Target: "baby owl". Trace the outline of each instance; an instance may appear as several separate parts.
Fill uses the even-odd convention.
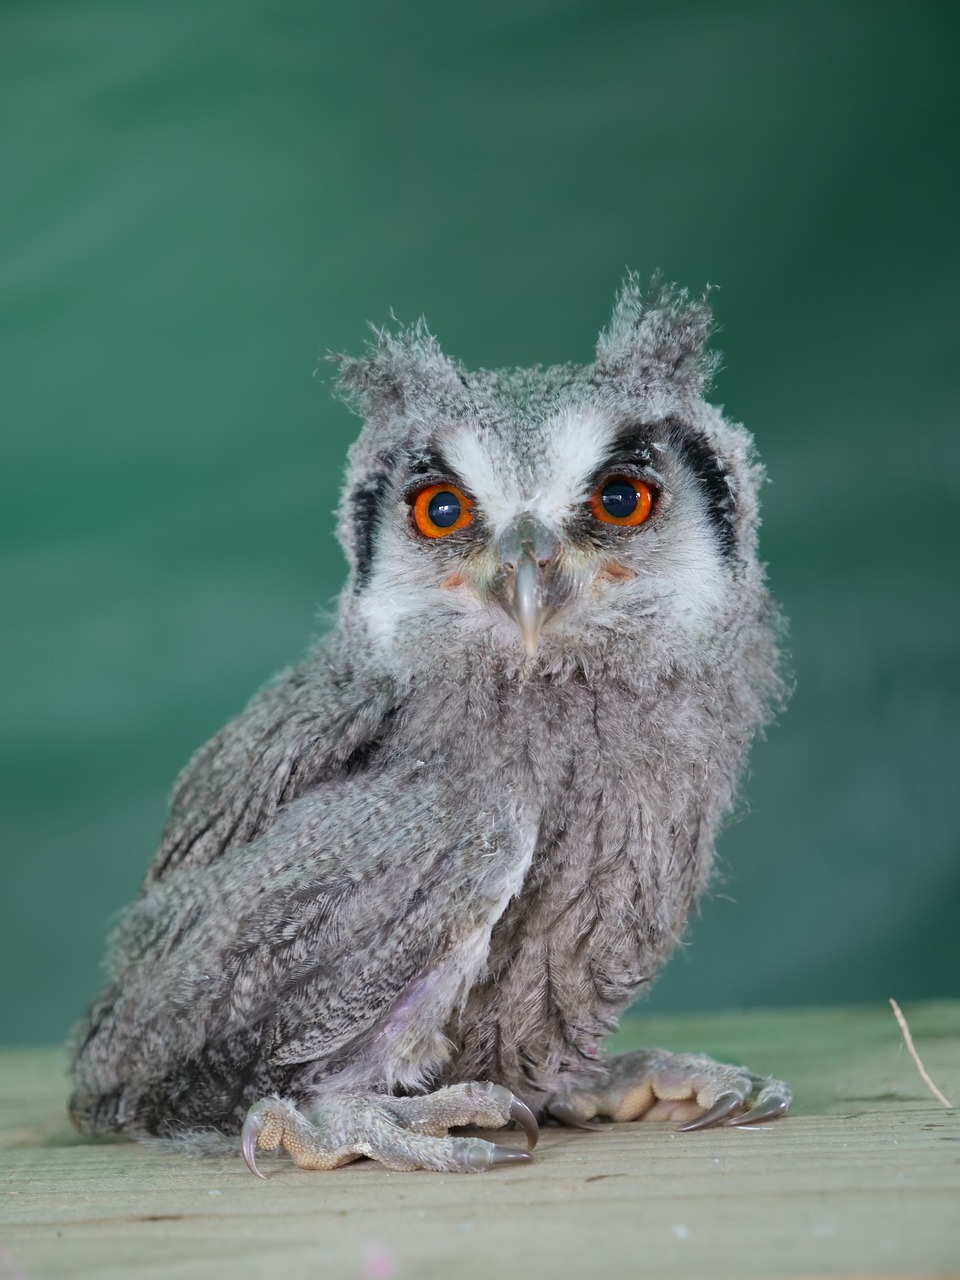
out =
[[[712,320],[706,303],[656,283],[646,294],[628,277],[591,365],[470,372],[444,354],[423,325],[379,336],[362,358],[339,358],[339,389],[365,420],[349,458],[338,528],[350,569],[333,632],[296,668],[283,672],[193,758],[176,783],[170,816],[142,889],[112,939],[108,984],[76,1035],[71,1116],[82,1133],[176,1136],[204,1131],[236,1136],[254,1173],[258,1150],[284,1149],[300,1166],[326,1170],[366,1155],[395,1170],[479,1171],[530,1154],[449,1129],[521,1124],[532,1149],[539,1118],[594,1128],[595,1118],[677,1120],[687,1129],[774,1119],[791,1105],[786,1085],[707,1058],[652,1049],[610,1058],[602,1042],[671,951],[710,872],[716,829],[731,805],[748,745],[780,696],[774,610],[756,553],[759,471],[747,433],[702,399],[715,361],[704,351]]]

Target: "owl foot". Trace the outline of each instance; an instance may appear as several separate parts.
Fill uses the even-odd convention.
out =
[[[617,1056],[609,1060],[607,1080],[584,1089],[575,1089],[551,1102],[546,1110],[561,1123],[587,1128],[599,1128],[595,1118],[604,1117],[616,1121],[680,1121],[680,1131],[690,1131],[720,1125],[749,1125],[775,1119],[787,1113],[792,1101],[792,1090],[781,1081],[756,1076],[744,1068],[722,1064],[705,1055],[673,1054],[656,1048]]]
[[[487,1082],[473,1082],[443,1088],[429,1095],[414,1097],[333,1093],[304,1104],[302,1110],[280,1097],[264,1098],[251,1107],[242,1126],[241,1143],[245,1161],[252,1172],[262,1178],[256,1163],[256,1150],[286,1150],[298,1167],[328,1171],[366,1155],[394,1171],[425,1169],[453,1172],[480,1172],[500,1164],[529,1161],[538,1136],[537,1123],[530,1109],[507,1089]],[[474,1137],[448,1136],[448,1129],[467,1125],[497,1129],[515,1120],[527,1133],[528,1151],[505,1147]]]

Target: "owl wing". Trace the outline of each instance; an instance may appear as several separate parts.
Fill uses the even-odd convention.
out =
[[[140,1098],[155,1118],[166,1106],[179,1121],[220,1123],[222,1116],[184,1112],[183,1080],[201,1097],[198,1078],[214,1060],[217,1074],[234,1082],[289,1079],[297,1064],[308,1063],[312,1080],[343,1069],[369,1082],[415,1081],[430,1063],[450,1012],[484,964],[490,931],[523,881],[537,835],[515,811],[484,801],[468,780],[451,794],[448,779],[408,765],[329,780],[284,807],[259,839],[232,848],[207,865],[184,866],[146,889],[128,913],[115,938],[112,983],[77,1059],[78,1093],[92,1110],[98,1098],[126,1097],[110,1114],[137,1117]]]
[[[380,737],[398,701],[395,683],[388,677],[370,677],[361,681],[321,646],[303,666],[280,674],[245,709],[197,752],[175,782],[169,816],[145,881],[149,887],[178,867],[209,865],[233,847],[249,844],[271,824],[280,808],[321,782],[344,773],[354,756]]]

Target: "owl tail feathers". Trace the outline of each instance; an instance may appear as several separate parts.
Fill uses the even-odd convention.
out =
[[[691,301],[688,291],[666,282],[657,273],[644,293],[636,273],[630,272],[624,281],[609,324],[598,340],[595,370],[596,378],[613,380],[631,393],[644,394],[659,390],[683,391],[699,396],[707,389],[719,365],[719,354],[705,351],[713,326],[713,314],[708,304],[709,288],[700,299]]]

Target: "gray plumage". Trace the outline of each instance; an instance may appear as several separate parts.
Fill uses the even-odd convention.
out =
[[[711,322],[706,304],[659,285],[645,298],[629,278],[591,366],[469,372],[447,357],[423,326],[379,337],[362,358],[340,358],[340,390],[365,421],[350,454],[338,531],[350,568],[333,631],[298,668],[282,673],[193,758],[176,783],[169,820],[142,890],[112,940],[108,984],[76,1038],[72,1116],[82,1131],[167,1135],[198,1128],[236,1133],[256,1100],[277,1093],[297,1107],[345,1093],[399,1094],[485,1078],[505,1086],[541,1115],[607,1078],[602,1042],[624,1009],[655,977],[709,876],[717,827],[731,805],[747,747],[780,695],[773,609],[756,551],[758,468],[748,434],[702,398],[714,364],[704,349]],[[422,536],[411,505],[429,483],[466,495],[470,522],[440,536]],[[650,518],[635,526],[598,519],[596,494],[638,480],[654,498]],[[520,615],[520,562],[539,576]]]

